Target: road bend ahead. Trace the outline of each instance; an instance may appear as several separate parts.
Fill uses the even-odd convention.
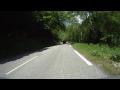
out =
[[[83,57],[70,46],[70,45],[65,44],[63,45],[58,45],[50,47],[47,48],[47,49],[30,54],[22,57],[15,60],[9,60],[8,62],[4,63],[0,63],[0,78],[7,79],[97,79],[106,77],[106,74],[105,74],[95,65],[87,60]]]

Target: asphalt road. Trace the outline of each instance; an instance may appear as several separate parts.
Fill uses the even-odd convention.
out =
[[[107,77],[107,75],[102,71],[93,63],[88,60],[87,60],[83,57],[77,52],[69,45],[67,44],[63,44],[65,45],[58,45],[50,47],[47,47],[45,50],[39,51],[26,55],[15,60],[9,60],[4,63],[0,63],[0,78],[3,79],[98,79]]]

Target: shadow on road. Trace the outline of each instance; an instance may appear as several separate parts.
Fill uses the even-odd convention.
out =
[[[10,79],[8,78],[0,77],[0,79]]]
[[[25,56],[28,56],[33,53],[38,52],[40,52],[48,49],[50,48],[46,47],[44,48],[43,48],[39,50],[31,51],[20,54],[16,56],[13,56],[4,58],[0,58],[0,64],[2,64],[12,61],[14,61],[21,58]]]

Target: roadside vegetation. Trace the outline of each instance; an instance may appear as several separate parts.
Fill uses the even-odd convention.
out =
[[[49,46],[55,45],[55,43],[53,42],[42,41],[35,39],[37,40],[33,39],[26,39],[18,41],[14,40],[15,41],[11,40],[9,41],[11,42],[6,42],[6,44],[3,44],[5,45],[1,47],[3,48],[0,48],[1,52],[0,50],[0,61],[5,59],[14,57],[15,56],[27,53],[29,53],[41,50],[42,49]]]
[[[57,44],[59,39],[58,40],[58,36],[57,31],[64,30],[65,26],[60,20],[59,22],[59,17],[62,12],[46,11],[8,11],[2,12],[1,10],[0,14],[0,18],[1,22],[0,27],[0,42],[1,40],[0,47],[0,61],[4,59],[5,58],[10,58],[8,57],[19,55],[28,52],[28,53],[33,51],[41,49],[47,46],[49,46]]]
[[[73,48],[74,48],[79,52],[85,57],[89,60],[93,62],[94,62],[107,73],[111,75],[119,75],[120,73],[120,47],[110,47],[107,45],[91,44],[78,43],[74,43],[73,45],[72,43]]]
[[[112,75],[116,75],[120,74],[120,11],[83,11],[79,12],[80,11],[76,12],[70,12],[73,13],[76,17],[80,16],[82,20],[82,22],[80,23],[78,23],[78,19],[74,18],[71,18],[71,20],[70,24],[66,26],[66,30],[64,38],[66,40],[77,43],[78,44],[73,44],[73,47],[83,54],[83,55],[89,59],[90,59],[94,62],[95,62],[100,66],[108,73]]]
[[[60,42],[74,42],[78,44],[73,44],[73,47],[95,62],[99,64],[98,65],[103,67],[104,68],[106,72],[108,72],[112,74],[120,74],[120,64],[119,66],[120,60],[120,11],[14,11],[16,12],[8,11],[4,11],[6,12],[1,11],[0,14],[0,18],[1,22],[0,27],[0,42],[1,40],[0,49],[0,58],[5,57],[17,55],[21,53],[26,52],[37,50],[46,46],[57,44]]]

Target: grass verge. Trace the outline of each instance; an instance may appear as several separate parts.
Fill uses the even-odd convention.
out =
[[[76,43],[72,44],[73,48],[77,50],[79,52],[89,60],[90,60],[95,63],[108,74],[113,75],[120,75],[120,47],[117,47],[111,48],[105,45],[101,45],[101,46],[98,44],[89,44],[79,43]]]

